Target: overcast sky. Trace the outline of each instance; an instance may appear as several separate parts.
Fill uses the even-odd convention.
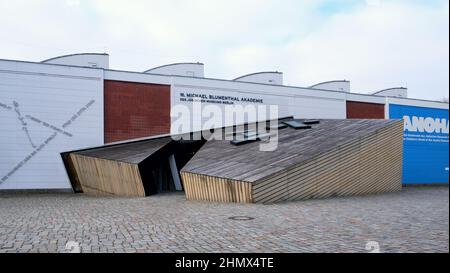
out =
[[[0,0],[0,58],[33,61],[38,61],[59,55],[84,52],[105,52],[110,54],[110,67],[114,69],[140,71],[164,64],[175,62],[204,62],[206,77],[231,79],[244,74],[260,71],[274,70],[283,72],[285,85],[307,86],[327,80],[346,79],[351,81],[352,92],[367,93],[390,87],[407,86],[410,97],[438,100],[449,95],[449,0],[406,0],[402,1],[374,0],[223,0],[177,0],[145,1],[131,0],[125,1],[103,0]]]

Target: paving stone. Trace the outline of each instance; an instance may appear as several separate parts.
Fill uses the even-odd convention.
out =
[[[186,201],[183,193],[162,194],[143,198],[100,197],[81,194],[30,194],[0,192],[0,253],[13,252],[68,252],[65,247],[68,241],[77,242],[81,252],[118,252],[122,253],[151,252],[367,252],[366,245],[368,241],[377,241],[381,252],[449,252],[449,194],[448,187],[426,187],[422,188],[406,188],[398,193],[281,203],[271,205],[218,203]],[[229,220],[230,216],[250,216],[255,218],[249,221]]]

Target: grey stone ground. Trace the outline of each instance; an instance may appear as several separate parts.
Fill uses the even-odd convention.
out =
[[[0,193],[0,252],[67,252],[64,247],[68,241],[78,241],[82,252],[364,252],[367,241],[378,241],[381,252],[449,252],[449,187],[424,188],[407,188],[399,193],[282,203],[273,205],[231,204],[186,201],[182,193],[166,194],[144,198],[128,198],[98,197],[67,193],[49,194],[22,194]],[[250,216],[255,218],[249,221],[229,220],[229,216]]]

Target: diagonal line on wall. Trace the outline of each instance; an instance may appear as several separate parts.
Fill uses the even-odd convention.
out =
[[[54,132],[46,138],[47,139],[38,146],[22,160],[10,171],[0,179],[0,185],[7,180],[30,160],[35,156],[44,148],[55,139],[58,134],[58,132]],[[63,128],[70,126],[74,122],[87,110],[95,103],[95,100],[91,100],[79,110],[71,116],[71,118],[66,121],[62,126]]]

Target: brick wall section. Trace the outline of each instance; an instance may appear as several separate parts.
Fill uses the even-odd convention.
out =
[[[164,85],[137,83],[104,80],[104,117],[105,143],[169,133],[170,131],[170,86]]]
[[[372,103],[361,102],[347,101],[346,105],[347,117],[349,119],[384,119],[385,117],[385,108],[384,104],[380,104]]]

